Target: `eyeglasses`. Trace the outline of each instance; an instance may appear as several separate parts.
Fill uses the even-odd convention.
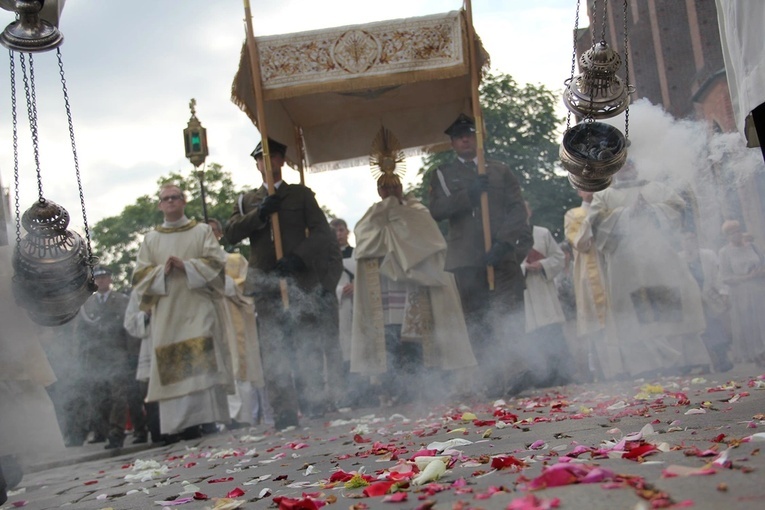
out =
[[[170,195],[160,198],[161,203],[162,202],[167,202],[175,200],[182,200],[184,196],[180,195]]]

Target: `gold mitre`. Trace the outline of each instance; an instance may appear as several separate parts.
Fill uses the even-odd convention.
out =
[[[370,169],[374,178],[377,180],[378,187],[396,185],[400,185],[402,177],[406,174],[406,169],[405,156],[401,148],[399,142],[389,129],[382,126],[380,130],[377,134],[372,144],[370,155]]]

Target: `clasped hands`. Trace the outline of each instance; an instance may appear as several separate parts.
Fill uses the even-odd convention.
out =
[[[170,273],[173,269],[177,269],[184,273],[185,273],[185,264],[183,260],[178,257],[174,256],[170,256],[167,260],[164,267],[164,274],[166,275]]]

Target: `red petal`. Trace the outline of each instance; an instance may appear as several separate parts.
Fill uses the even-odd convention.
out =
[[[273,497],[273,501],[278,504],[279,510],[318,510],[325,503],[318,501],[316,501],[310,498],[297,499],[289,498],[281,496]]]
[[[362,492],[365,495],[369,497],[375,497],[382,496],[388,493],[391,487],[395,482],[393,481],[381,481],[372,484],[364,488]]]
[[[629,459],[633,460],[658,451],[656,447],[653,445],[645,443],[630,449],[630,450],[622,455],[622,458]]]
[[[495,469],[502,469],[510,467],[524,467],[525,463],[512,456],[500,456],[492,458],[491,467]]]
[[[398,492],[391,495],[389,495],[384,498],[383,497],[383,502],[389,502],[393,503],[407,501],[407,497],[408,497],[406,492]]]
[[[225,477],[221,478],[209,480],[208,479],[208,483],[215,483],[230,482],[234,480],[234,478],[232,477]]]
[[[226,497],[229,498],[236,498],[240,497],[245,494],[245,491],[238,487],[234,489],[227,493]]]

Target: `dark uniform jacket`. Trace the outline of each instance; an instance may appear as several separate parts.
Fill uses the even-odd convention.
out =
[[[468,194],[469,187],[479,174],[456,158],[453,162],[442,165],[431,174],[429,210],[436,221],[448,220],[449,226],[447,241],[448,245],[445,269],[449,271],[464,267],[485,267],[485,252],[482,221],[480,207],[472,204]],[[518,180],[507,166],[497,161],[486,161],[486,171],[489,181],[488,196],[492,242],[501,241],[509,243],[513,247],[496,267],[497,271],[508,271],[522,279],[520,265],[533,245],[532,229],[527,222],[526,211]]]
[[[105,303],[100,302],[98,293],[91,295],[81,308],[76,325],[76,335],[78,339],[80,355],[84,371],[93,376],[104,376],[99,378],[106,379],[123,372],[129,371],[128,362],[129,336],[123,326],[125,313],[129,299],[124,294],[111,290]]]
[[[306,269],[294,275],[299,286],[306,290],[311,290],[318,284],[333,293],[342,271],[342,256],[335,236],[329,226],[324,213],[316,202],[313,191],[305,185],[281,183],[275,193],[282,198],[278,215],[282,245],[284,255],[295,254],[305,263]],[[258,207],[267,195],[266,186],[241,194],[225,227],[225,237],[234,244],[249,237],[251,249],[249,261],[250,268],[255,272],[255,280],[248,283],[256,286],[273,284],[274,278],[267,278],[275,269],[276,259],[270,219],[262,222],[258,215]]]

